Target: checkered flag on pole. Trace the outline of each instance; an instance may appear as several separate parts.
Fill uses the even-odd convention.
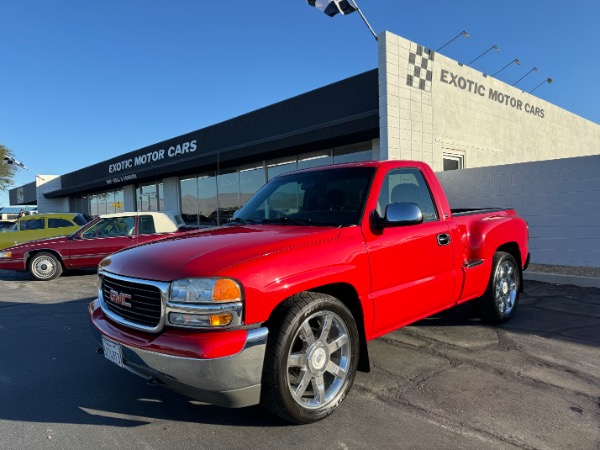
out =
[[[356,8],[350,4],[348,0],[307,0],[307,3],[311,6],[315,7],[329,16],[332,17],[339,13],[346,15],[356,11]]]
[[[22,163],[14,158],[9,156],[4,156],[3,161],[4,164],[11,165],[16,165],[24,169],[28,170],[26,166]]]

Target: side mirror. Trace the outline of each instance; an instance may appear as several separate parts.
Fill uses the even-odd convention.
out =
[[[423,216],[422,212],[417,204],[408,202],[404,203],[391,203],[386,207],[385,216],[384,218],[379,217],[375,211],[373,224],[375,228],[382,229],[388,227],[393,227],[419,224],[423,222]]]

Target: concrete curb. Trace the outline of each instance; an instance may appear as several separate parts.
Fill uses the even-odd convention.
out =
[[[552,273],[532,272],[525,271],[523,274],[525,280],[537,281],[554,284],[569,285],[573,285],[583,287],[589,287],[600,288],[600,277],[589,277],[570,275],[565,275]]]

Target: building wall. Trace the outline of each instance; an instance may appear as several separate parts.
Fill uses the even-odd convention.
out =
[[[411,54],[416,54],[418,46],[414,43],[385,31],[378,37],[379,63],[380,154],[382,159],[411,159],[424,161],[435,168],[441,168],[436,162],[433,152],[433,103],[431,87],[431,82],[426,85],[426,89],[413,88],[407,84],[407,71],[413,66]]]
[[[505,207],[514,207],[518,214],[527,220],[529,225],[531,259],[532,263],[578,266],[600,267],[600,155],[570,158],[547,161],[524,163],[441,172],[437,174],[447,194],[452,208]]]
[[[427,162],[436,170],[442,170],[442,154],[446,152],[463,156],[466,168],[600,154],[600,126],[521,90],[396,35],[384,31],[379,37],[379,80],[381,141],[382,153],[389,158],[416,159]]]
[[[70,203],[68,198],[48,199],[42,194],[56,190],[61,188],[61,177],[57,175],[36,175],[36,191],[38,210],[39,213],[61,212],[69,212]]]

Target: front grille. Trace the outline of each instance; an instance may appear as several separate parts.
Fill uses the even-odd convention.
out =
[[[106,275],[102,277],[102,291],[104,299],[104,304],[111,312],[128,321],[146,327],[156,327],[160,324],[162,306],[161,301],[161,290],[156,286],[135,282],[112,278]],[[115,291],[119,294],[125,294],[131,296],[125,300],[132,306],[125,306],[111,301],[111,290]]]

